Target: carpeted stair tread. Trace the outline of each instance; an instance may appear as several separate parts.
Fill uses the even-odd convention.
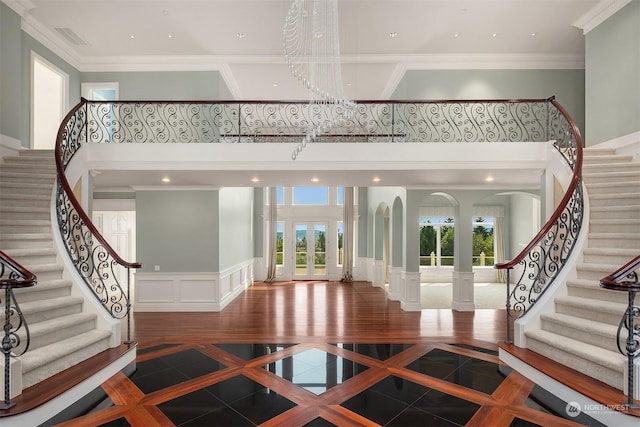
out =
[[[555,299],[556,304],[560,304],[580,308],[611,314],[618,314],[622,316],[626,309],[626,305],[624,304],[608,301],[595,301],[591,299],[573,296],[562,296]]]
[[[621,266],[616,264],[606,264],[586,263],[578,264],[577,267],[578,269],[586,271],[593,271],[597,272],[602,271],[608,274],[617,270]]]
[[[548,321],[556,323],[563,324],[575,329],[596,334],[605,337],[616,337],[617,333],[617,326],[612,325],[586,319],[576,318],[576,317],[560,313],[547,313],[541,315],[541,318]]]
[[[3,250],[6,254],[13,258],[17,258],[21,257],[37,255],[56,255],[57,253],[56,249],[49,247],[44,247],[40,248],[34,248],[12,249],[7,249]]]
[[[52,233],[11,233],[3,232],[0,236],[0,241],[5,240],[52,240]]]
[[[0,193],[0,199],[9,200],[17,200],[40,201],[44,201],[48,202],[52,199],[49,195],[29,194],[23,194],[25,193],[20,194]]]
[[[609,208],[620,205],[620,206],[624,206],[632,204],[637,200],[640,200],[640,192],[634,191],[635,192],[619,193],[590,194],[589,196],[591,203],[605,201],[609,201]]]
[[[45,207],[22,207],[8,206],[0,205],[0,212],[4,212],[25,213],[29,213],[33,212],[38,213],[49,213],[51,208]]]
[[[42,312],[58,308],[72,306],[82,304],[84,300],[82,297],[65,296],[65,297],[54,298],[43,300],[31,301],[20,304],[20,307],[23,313],[27,316],[30,314]],[[0,317],[4,317],[4,313],[0,313]]]
[[[585,248],[583,252],[588,254],[601,255],[611,255],[624,256],[628,256],[629,260],[635,258],[638,254],[638,250],[625,248]]]
[[[623,356],[618,353],[616,349],[609,350],[589,344],[584,343],[562,335],[555,334],[551,332],[538,329],[526,332],[527,338],[531,338],[556,348],[566,353],[572,354],[580,358],[616,371],[623,373],[626,360]],[[555,360],[551,355],[544,355],[551,358]]]
[[[46,322],[39,322],[29,327],[32,338],[46,334],[55,333],[62,329],[67,328],[80,323],[96,321],[97,316],[96,314],[88,313],[78,313],[70,315],[59,317],[55,319],[52,319]]]
[[[106,339],[110,336],[109,332],[96,329],[86,332],[40,348],[33,351],[28,351],[21,356],[23,371],[23,375],[39,367],[60,359],[64,359],[68,355],[72,354],[90,345],[100,341]]]

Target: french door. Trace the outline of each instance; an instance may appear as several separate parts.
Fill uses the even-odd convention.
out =
[[[310,222],[306,223],[296,222],[294,225],[295,247],[294,259],[295,265],[293,276],[294,280],[325,280],[329,277],[326,262],[326,245],[327,223]]]

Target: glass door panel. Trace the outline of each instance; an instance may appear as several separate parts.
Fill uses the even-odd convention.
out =
[[[326,279],[327,275],[326,256],[326,239],[327,225],[324,223],[296,223],[295,228],[295,264],[294,279],[301,280],[322,279]]]

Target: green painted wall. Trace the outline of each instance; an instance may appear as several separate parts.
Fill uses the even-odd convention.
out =
[[[138,260],[143,263],[142,272],[153,272],[156,265],[160,265],[160,272],[219,272],[219,190],[191,191],[140,191],[136,193],[136,248]]]
[[[416,100],[481,99],[545,99],[553,95],[564,106],[583,132],[585,124],[585,70],[408,70],[398,86],[391,99],[400,100]]]
[[[23,146],[30,147],[31,129],[30,123],[31,111],[31,53],[34,52],[69,76],[69,108],[73,107],[80,99],[79,72],[73,67],[49,49],[21,30],[21,17],[4,4],[0,2],[0,133],[21,140]]]
[[[586,146],[592,145],[640,131],[640,1],[634,0],[586,35],[586,116],[587,122],[586,135]]]
[[[21,58],[21,32],[20,28],[21,22],[20,16],[0,1],[0,121],[0,134],[18,139],[22,138],[21,123],[21,115],[23,99],[21,95],[22,63]]]
[[[85,72],[81,74],[82,82],[119,82],[119,96],[121,100],[207,100],[230,99],[229,91],[218,71],[177,71],[173,72]]]

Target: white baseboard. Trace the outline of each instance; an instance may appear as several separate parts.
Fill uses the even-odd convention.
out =
[[[20,140],[0,133],[0,161],[5,157],[18,155],[19,152],[25,149],[22,145]]]
[[[630,154],[631,155],[640,153],[640,131],[639,131],[604,142],[591,146],[589,146],[585,149],[614,149],[616,153],[621,155]]]

